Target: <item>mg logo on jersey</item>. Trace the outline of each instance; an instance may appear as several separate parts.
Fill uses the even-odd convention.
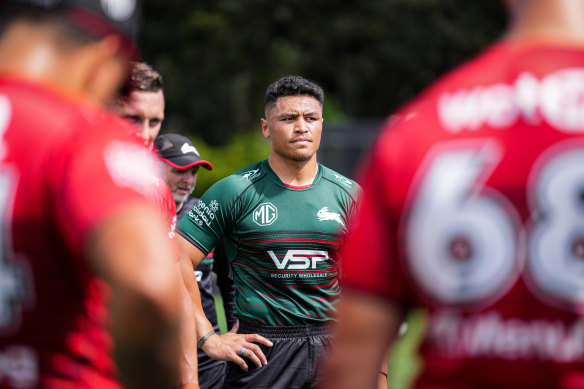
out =
[[[278,269],[283,270],[283,269],[294,270],[317,269],[317,263],[329,259],[328,253],[327,251],[311,250],[288,250],[284,258],[280,261],[275,253],[271,249],[268,253]]]
[[[270,225],[277,219],[278,215],[277,208],[273,204],[269,203],[261,203],[253,212],[253,221],[257,224],[261,226],[265,226]]]

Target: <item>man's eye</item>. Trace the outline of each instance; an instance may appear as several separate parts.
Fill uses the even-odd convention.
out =
[[[141,118],[138,116],[132,115],[134,116],[126,116],[125,118],[130,121],[134,123],[139,123],[141,122]]]
[[[161,122],[161,120],[157,119],[152,119],[151,121],[150,119],[150,123],[149,121],[151,127],[153,127],[159,125]]]

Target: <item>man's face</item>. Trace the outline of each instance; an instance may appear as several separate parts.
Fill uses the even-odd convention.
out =
[[[163,177],[162,177],[167,184],[171,191],[174,199],[177,204],[183,204],[195,188],[199,166],[195,166],[185,169],[178,169],[170,165],[165,162],[161,161],[163,168]]]
[[[278,98],[276,102],[266,113],[266,118],[261,120],[263,135],[270,140],[271,154],[289,160],[304,162],[316,157],[316,152],[319,148],[323,121],[321,104],[312,96],[286,96]]]
[[[131,92],[127,102],[124,102],[115,109],[120,116],[129,120],[136,127],[136,134],[144,143],[147,147],[151,147],[154,140],[160,131],[162,122],[164,118],[164,114],[165,104],[163,92],[160,90],[156,92],[140,91],[135,91]]]

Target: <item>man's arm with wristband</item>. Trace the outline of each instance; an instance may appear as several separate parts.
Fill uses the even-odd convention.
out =
[[[178,233],[176,239],[179,250],[179,257],[183,281],[186,289],[191,298],[196,328],[196,342],[188,341],[183,343],[183,353],[189,355],[196,355],[196,350],[192,344],[200,343],[203,351],[210,357],[217,360],[231,361],[239,365],[245,371],[249,370],[247,364],[240,353],[245,348],[245,357],[250,359],[258,368],[267,364],[267,359],[258,345],[252,342],[260,343],[269,346],[273,346],[269,340],[257,334],[238,334],[229,332],[221,336],[215,333],[211,324],[204,313],[194,270],[207,255]]]

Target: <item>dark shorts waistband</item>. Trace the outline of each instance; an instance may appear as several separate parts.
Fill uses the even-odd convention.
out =
[[[277,326],[260,325],[240,320],[239,323],[238,333],[257,334],[269,338],[294,338],[326,335],[330,334],[330,328],[329,323],[318,324],[314,325]]]

